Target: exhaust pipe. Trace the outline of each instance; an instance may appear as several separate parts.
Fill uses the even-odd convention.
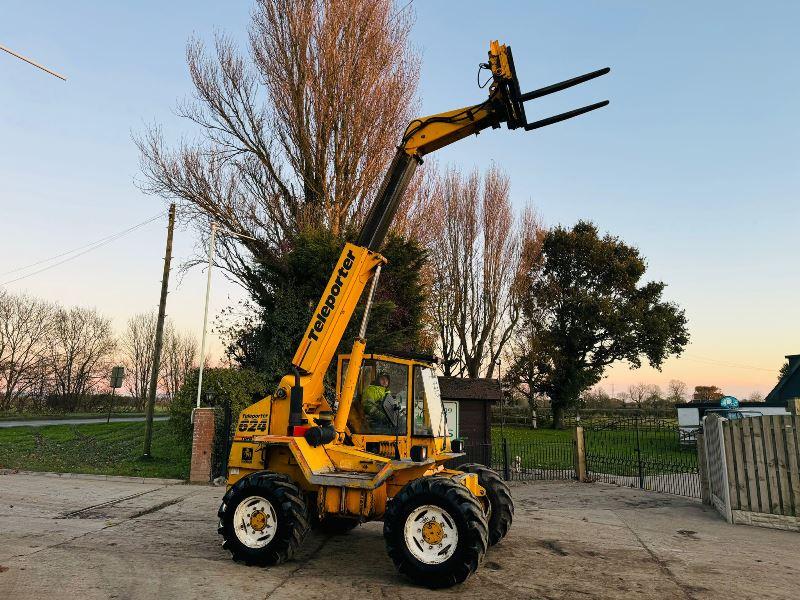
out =
[[[291,388],[290,393],[289,435],[292,435],[294,426],[299,426],[303,424],[302,410],[303,402],[303,388],[301,384],[300,374],[298,368],[292,363],[291,368],[295,378],[294,384]]]

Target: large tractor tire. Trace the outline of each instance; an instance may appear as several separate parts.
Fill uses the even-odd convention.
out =
[[[490,512],[488,517],[489,537],[489,545],[495,545],[505,537],[512,524],[514,512],[514,505],[509,488],[497,472],[481,464],[471,463],[459,466],[456,470],[477,474],[480,485],[485,489],[490,505]]]
[[[223,547],[230,551],[234,560],[250,565],[263,566],[276,565],[291,559],[308,531],[309,525],[307,508],[301,490],[284,474],[262,471],[244,477],[231,487],[224,496],[218,513],[219,521],[218,533],[224,537]]]
[[[413,582],[431,588],[446,588],[462,582],[475,572],[482,561],[488,545],[487,521],[479,501],[462,485],[448,478],[435,476],[419,478],[410,482],[389,502],[384,518],[384,537],[388,554],[399,571]]]

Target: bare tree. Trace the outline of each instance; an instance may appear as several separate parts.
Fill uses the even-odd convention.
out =
[[[751,402],[762,402],[764,401],[764,397],[762,393],[758,391],[753,392],[747,396],[746,401]]]
[[[414,240],[429,249],[433,248],[438,236],[437,231],[442,219],[441,203],[442,189],[442,179],[438,165],[433,158],[428,158],[423,169],[413,178],[400,204],[396,215],[392,223],[392,232],[404,238]]]
[[[197,339],[189,333],[177,332],[169,321],[166,328],[162,359],[161,385],[171,401],[182,385],[189,371],[196,366],[197,354]]]
[[[7,410],[21,397],[41,387],[39,380],[46,373],[43,369],[45,342],[52,326],[52,318],[54,307],[50,304],[24,294],[14,295],[0,291],[0,381],[2,396],[0,400],[0,409]]]
[[[105,381],[109,371],[110,361],[116,346],[110,319],[101,315],[94,309],[75,307],[68,309],[57,309],[53,319],[53,326],[48,337],[47,356],[52,376],[53,391],[64,399],[65,408],[73,411],[82,396],[95,390],[101,381]]]
[[[128,320],[126,329],[120,340],[120,348],[126,370],[127,387],[132,397],[144,408],[152,369],[157,319],[156,312],[136,314]]]
[[[257,296],[264,286],[254,271],[254,260],[275,265],[286,237],[306,226],[323,227],[340,236],[361,219],[367,199],[374,195],[401,132],[412,117],[419,59],[408,43],[412,17],[406,6],[398,11],[393,0],[352,0],[344,3],[327,0],[258,0],[251,16],[248,53],[243,56],[228,37],[218,34],[211,54],[198,39],[188,42],[187,61],[194,88],[195,102],[182,105],[178,113],[199,128],[199,140],[168,150],[160,128],[153,127],[138,139],[145,190],[181,202],[183,215],[204,233],[212,219],[233,232],[256,238],[237,241],[228,236],[220,239],[220,265]]]
[[[596,387],[586,391],[581,396],[581,406],[588,409],[607,408],[612,405],[612,400],[608,393],[600,386],[596,386]]]
[[[688,393],[688,388],[686,383],[680,380],[673,379],[669,381],[667,388],[668,394],[668,400],[674,403],[682,403],[686,402]]]
[[[634,404],[638,407],[641,408],[644,403],[648,390],[648,385],[640,381],[639,383],[630,385],[624,397],[625,402]]]
[[[519,219],[514,217],[509,195],[509,178],[498,169],[492,166],[482,179],[476,169],[466,177],[454,169],[447,170],[434,194],[439,208],[438,222],[431,217],[428,226],[434,233],[430,242],[434,278],[431,297],[431,310],[437,329],[446,374],[492,377],[498,360],[512,336],[519,317],[519,299],[522,285],[530,281],[530,273],[537,259],[541,238],[541,226],[533,211],[528,208]]]
[[[651,408],[657,406],[662,399],[662,393],[660,387],[656,385],[640,382],[636,384],[630,385],[627,391],[627,401],[634,404],[639,408]]]

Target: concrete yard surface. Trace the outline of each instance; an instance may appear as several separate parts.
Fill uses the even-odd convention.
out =
[[[368,524],[340,537],[309,534],[298,558],[284,565],[267,569],[251,568],[232,562],[216,534],[216,513],[223,489],[158,481],[12,473],[0,475],[0,598],[9,600],[46,599],[264,599],[457,597],[462,598],[687,598],[798,598],[800,587],[800,534],[790,532],[728,525],[710,509],[688,499],[604,485],[567,482],[534,482],[512,485],[517,510],[512,531],[502,543],[490,549],[479,572],[463,585],[436,593],[414,587],[397,575],[384,549],[380,523]]]

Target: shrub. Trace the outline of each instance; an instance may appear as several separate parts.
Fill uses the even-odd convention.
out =
[[[230,400],[233,422],[243,409],[267,395],[267,383],[262,375],[254,371],[246,369],[214,368],[206,368],[203,374],[203,395],[201,399],[201,407],[215,407],[217,431],[222,426],[225,403]],[[170,421],[180,436],[191,442],[192,435],[191,414],[196,405],[198,375],[199,371],[195,369],[187,375],[185,382],[173,400],[170,407]]]

